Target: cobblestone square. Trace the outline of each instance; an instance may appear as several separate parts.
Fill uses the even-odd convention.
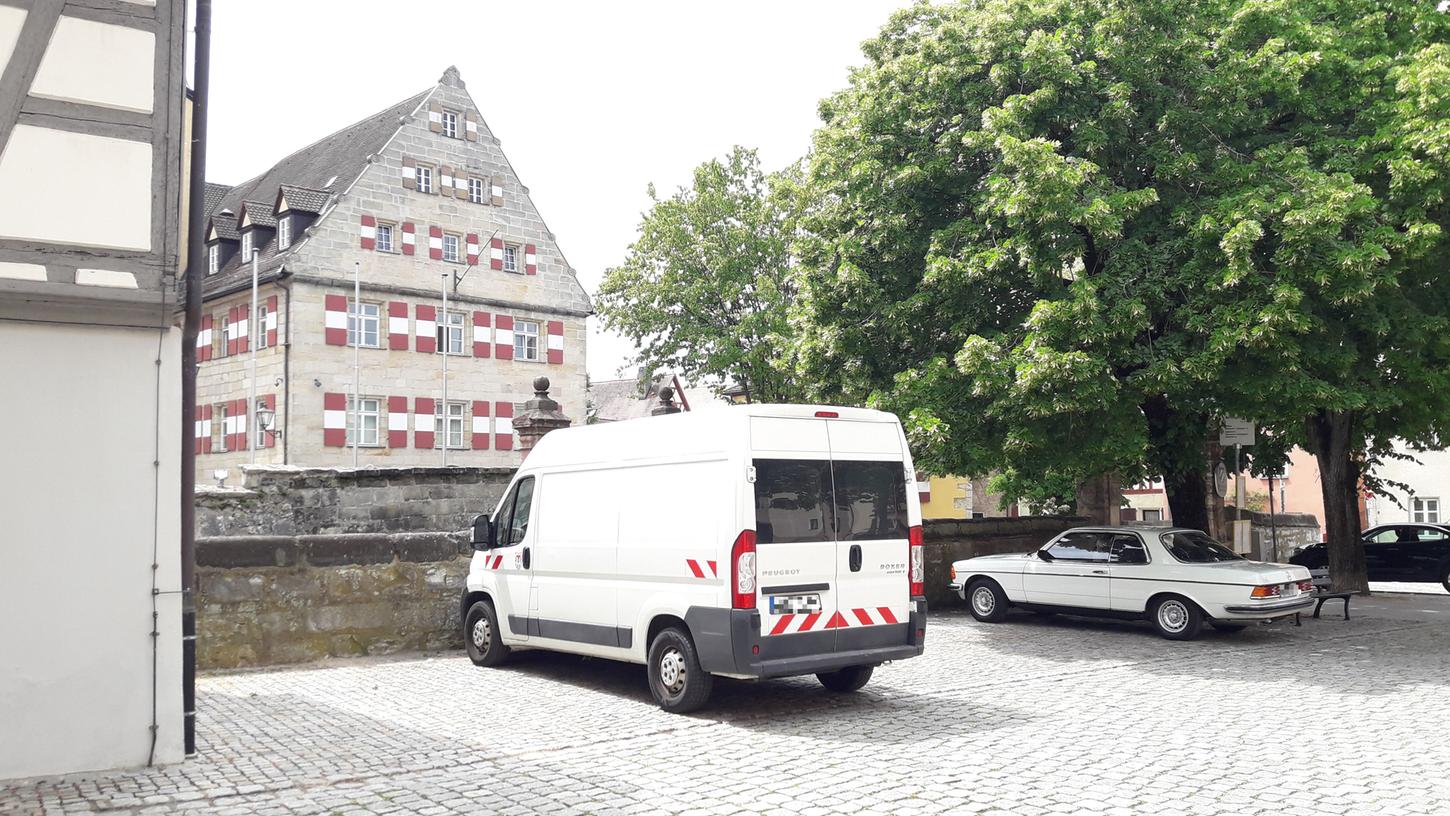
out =
[[[956,608],[932,614],[925,657],[883,667],[861,694],[834,697],[810,677],[764,683],[718,682],[713,704],[697,716],[664,715],[648,700],[642,667],[542,653],[520,653],[505,669],[475,669],[461,653],[334,662],[301,668],[209,675],[200,679],[200,756],[168,768],[33,781],[0,788],[0,813],[404,814],[484,813],[865,814],[1304,814],[1450,814],[1450,596],[1398,595],[1355,600],[1349,622],[1330,611],[1300,628],[1279,624],[1182,643],[1160,640],[1143,624],[1012,614],[1003,625],[979,624]]]

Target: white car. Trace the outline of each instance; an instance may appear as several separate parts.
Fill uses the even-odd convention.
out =
[[[1261,622],[1294,615],[1312,605],[1314,590],[1307,567],[1250,561],[1197,530],[1168,528],[1091,527],[1069,529],[1032,553],[982,556],[953,562],[950,587],[965,600],[977,621],[1000,622],[1011,605],[1035,611],[1126,618],[1146,618],[1165,639],[1186,640],[1197,637],[1205,621],[1219,630],[1238,631],[1250,622]]]

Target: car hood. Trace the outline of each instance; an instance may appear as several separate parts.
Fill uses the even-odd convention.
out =
[[[1309,570],[1303,566],[1252,561],[1230,561],[1207,564],[1198,564],[1194,565],[1223,576],[1224,580],[1240,583],[1275,584],[1306,580],[1310,578]]]
[[[953,565],[993,563],[1004,566],[1001,562],[1023,562],[1035,556],[1035,551],[1026,553],[1009,553],[978,556],[953,562]]]

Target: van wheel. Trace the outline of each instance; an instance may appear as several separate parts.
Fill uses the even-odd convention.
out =
[[[1149,609],[1149,618],[1160,635],[1165,638],[1175,640],[1191,640],[1198,636],[1202,628],[1203,616],[1197,605],[1185,598],[1175,595],[1167,595],[1154,602]]]
[[[710,696],[713,685],[713,676],[703,670],[699,662],[696,650],[687,633],[677,627],[670,627],[663,630],[656,635],[649,649],[647,671],[650,689],[654,698],[661,708],[672,713],[685,713],[693,711],[704,705]]]
[[[836,671],[816,674],[818,679],[828,690],[839,693],[847,693],[854,692],[865,686],[874,672],[874,666],[851,666]]]
[[[502,641],[495,611],[491,602],[485,599],[474,603],[469,609],[464,621],[464,636],[467,654],[474,664],[480,666],[494,666],[500,664],[508,657],[510,650]]]
[[[1008,601],[1002,589],[996,582],[989,579],[978,579],[969,586],[966,596],[971,613],[976,620],[984,622],[999,622],[1005,618],[1008,606]]]

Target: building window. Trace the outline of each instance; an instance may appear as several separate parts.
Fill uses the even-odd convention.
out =
[[[485,203],[484,196],[484,184],[481,178],[468,178],[468,199],[471,203],[480,204]]]
[[[444,233],[442,240],[442,248],[443,260],[452,262],[456,262],[460,261],[460,235]]]
[[[215,419],[212,424],[212,452],[226,452],[228,438],[226,421],[231,403],[226,402],[213,404],[213,415]]]
[[[1142,513],[1142,520],[1145,522],[1159,522],[1163,520],[1163,514],[1162,510],[1156,509],[1145,509]]]
[[[268,309],[265,303],[259,303],[254,331],[256,339],[256,347],[259,349],[267,348],[267,342],[268,334],[266,330],[266,323],[268,315]]]
[[[450,312],[437,322],[437,347],[438,353],[444,353],[461,355],[464,351],[465,314],[460,312]]]
[[[219,244],[213,243],[208,248],[208,275],[215,275],[219,270]]]
[[[249,229],[243,233],[241,247],[241,253],[243,262],[249,262],[253,251],[253,238],[252,231]]]
[[[379,429],[382,424],[382,399],[374,397],[362,397],[355,403],[350,394],[347,401],[346,436],[346,445],[352,446],[356,436],[358,446],[379,446]],[[357,428],[361,427],[361,436],[357,437]],[[353,410],[356,403],[357,411]]]
[[[519,272],[518,257],[519,249],[517,245],[507,244],[503,250],[503,269],[507,272]]]
[[[418,165],[416,168],[416,186],[419,192],[434,193],[433,180],[433,171],[431,167],[424,165]]]
[[[375,232],[375,247],[376,251],[385,252],[394,252],[393,235],[393,225],[389,223],[384,223],[380,222],[376,225]]]
[[[1440,523],[1439,504],[1439,498],[1413,497],[1412,502],[1412,522],[1436,524]]]
[[[442,111],[442,132],[444,136],[451,138],[458,138],[458,116],[456,112],[449,110]]]
[[[445,423],[441,402],[435,402],[435,425],[439,430],[435,438],[435,447],[440,447],[446,442],[448,449],[463,448],[464,444],[464,421],[466,404],[462,402],[451,402],[447,404],[447,415]]]
[[[513,356],[515,360],[534,361],[539,361],[539,324],[533,321],[518,319],[516,317],[514,325],[514,352]]]
[[[290,216],[284,216],[278,220],[277,237],[278,249],[283,250],[287,249],[291,243]]]
[[[359,304],[355,301],[349,301],[348,314],[348,345],[356,345],[373,348],[380,347],[380,304],[363,302]]]

